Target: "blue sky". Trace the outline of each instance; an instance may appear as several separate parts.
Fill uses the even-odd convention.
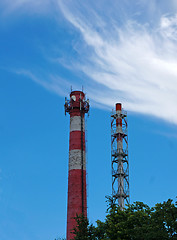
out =
[[[93,1],[25,0],[0,0],[0,109],[1,113],[0,126],[0,240],[12,240],[52,240],[58,236],[65,236],[66,223],[68,151],[69,145],[69,116],[65,117],[64,112],[64,97],[69,95],[71,84],[75,90],[81,90],[83,84],[91,105],[90,115],[87,121],[87,134],[88,146],[87,150],[88,194],[88,214],[90,221],[94,223],[98,219],[104,220],[106,209],[105,196],[111,194],[110,131],[110,112],[116,102],[122,102],[124,109],[128,111],[129,135],[130,181],[131,202],[142,201],[152,206],[157,202],[161,202],[170,198],[175,199],[177,195],[175,190],[177,181],[177,107],[177,4],[175,0],[139,0],[112,1],[101,0]]]

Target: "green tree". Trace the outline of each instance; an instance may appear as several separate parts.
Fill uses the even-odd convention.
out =
[[[124,210],[120,210],[119,206],[115,205],[109,197],[109,205],[106,217],[104,222],[98,220],[96,223],[96,226],[90,225],[87,219],[77,216],[77,227],[75,230],[75,237],[74,239],[78,240],[80,239],[85,240],[89,239],[94,240],[107,240],[105,239],[114,240],[156,240],[177,239],[177,201],[174,205],[171,199],[167,201],[162,203],[158,203],[153,207],[151,208],[147,205],[141,202],[136,202],[127,206]]]
[[[77,215],[75,218],[76,222],[77,222],[76,226],[73,230],[73,232],[75,235],[74,239],[77,240],[85,240],[89,239],[90,240],[94,240],[95,238],[95,227],[91,224],[90,226],[89,223],[88,219],[85,216],[81,214],[82,215]]]
[[[173,204],[171,199],[168,200],[168,201],[161,203],[157,203],[153,209],[151,216],[152,224],[154,227],[154,231],[157,236],[156,240],[157,239],[177,239],[177,202],[174,204]],[[163,238],[160,238],[162,235]],[[161,236],[160,237],[160,232],[161,234]],[[157,235],[158,233],[159,235],[159,236]]]

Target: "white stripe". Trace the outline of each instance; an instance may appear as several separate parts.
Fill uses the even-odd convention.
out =
[[[81,131],[81,117],[79,116],[74,116],[70,118],[70,132],[75,131]],[[83,121],[83,130],[85,133],[85,119],[83,118],[82,117]]]
[[[123,126],[119,125],[117,126],[116,127],[116,132],[119,133],[123,133],[122,127]]]
[[[81,164],[81,150],[70,150],[69,155],[69,170],[76,169],[82,169]],[[86,170],[86,164],[85,151],[83,151],[83,169]]]

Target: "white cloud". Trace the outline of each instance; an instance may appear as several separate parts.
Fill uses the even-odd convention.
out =
[[[50,0],[12,0],[0,0],[0,6],[2,14],[5,15],[5,16],[15,12],[37,13],[48,12],[51,7],[56,1]]]
[[[11,70],[14,72],[19,75],[22,75],[30,79],[36,83],[40,85],[45,88],[45,89],[55,93],[61,96],[65,96],[65,92],[64,94],[63,89],[64,86],[69,88],[71,86],[70,83],[57,76],[49,76],[47,79],[47,80],[42,79],[42,81],[40,77],[38,77],[31,72],[25,69],[21,69],[17,70]]]
[[[97,31],[94,24],[96,19],[89,17],[89,12],[86,17],[78,16],[77,11],[72,11],[60,0],[60,6],[66,19],[79,30],[82,35],[84,41],[88,46],[89,52],[85,51],[83,54],[88,61],[80,64],[78,68],[88,77],[90,81],[94,81],[101,85],[97,92],[90,90],[90,94],[95,101],[108,106],[113,106],[115,99],[123,101],[125,108],[132,111],[152,115],[177,124],[177,110],[176,106],[177,98],[177,60],[176,23],[177,17],[160,16],[161,18],[154,28],[149,28],[149,25],[142,25],[134,21],[128,20],[125,25],[120,26],[115,24],[111,25],[109,30]],[[101,90],[104,85],[104,92]]]
[[[161,19],[161,28],[164,35],[166,35],[166,37],[176,40],[177,40],[177,15],[173,16],[163,16]]]
[[[84,84],[88,90],[88,95],[99,105],[112,108],[116,101],[121,101],[126,109],[140,113],[152,115],[173,123],[177,124],[177,110],[176,106],[177,98],[177,15],[164,12],[168,3],[163,4],[163,11],[161,11],[161,5],[154,1],[137,0],[136,4],[131,4],[129,0],[123,1],[127,8],[123,8],[120,0],[117,5],[113,0],[110,4],[106,4],[107,1],[79,1],[71,1],[53,0],[37,1],[29,0],[25,1],[15,0],[12,5],[13,9],[17,9],[26,5],[34,9],[40,7],[44,8],[51,4],[58,4],[58,15],[61,10],[66,20],[69,21],[78,33],[79,48],[77,48],[81,56],[79,61],[73,59],[68,67],[68,71],[78,71],[86,80]],[[75,84],[64,81],[60,78],[50,76],[49,81],[40,80],[30,73],[22,71],[20,74],[24,74],[51,91],[53,91],[60,95],[63,93],[62,89],[64,82],[68,85],[77,85],[77,80]],[[158,8],[158,13],[154,21],[148,17],[153,15]],[[172,5],[173,0],[168,0],[169,10]],[[146,12],[146,19],[142,14]],[[5,0],[6,3],[11,0]],[[146,11],[149,11],[148,15]]]

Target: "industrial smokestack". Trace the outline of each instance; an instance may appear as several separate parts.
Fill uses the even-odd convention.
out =
[[[73,239],[74,235],[73,233],[73,229],[76,225],[76,221],[74,218],[78,215],[82,214],[87,218],[87,201],[86,178],[86,164],[85,141],[85,113],[88,113],[89,109],[89,101],[85,99],[85,94],[81,91],[72,91],[70,94],[70,100],[65,99],[65,114],[67,111],[70,115],[70,129],[69,152],[69,161],[68,184],[68,193],[67,216],[67,240]]]

